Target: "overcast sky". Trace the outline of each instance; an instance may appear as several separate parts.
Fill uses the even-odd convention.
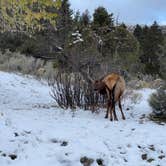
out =
[[[151,24],[155,19],[159,24],[163,24],[166,25],[166,0],[70,0],[72,10],[73,8],[75,12],[76,11],[79,9],[82,13],[85,9],[88,9],[90,12],[92,14],[95,8],[99,6],[104,6],[110,13],[114,13],[114,16],[120,18],[118,19],[121,23],[122,21],[128,24],[137,24],[135,23],[144,24]]]

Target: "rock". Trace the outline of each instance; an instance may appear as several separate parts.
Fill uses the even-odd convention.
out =
[[[94,159],[86,157],[86,156],[82,157],[80,159],[81,164],[83,164],[83,166],[91,166],[91,165],[94,161]]]
[[[165,158],[165,155],[162,155],[158,156],[159,159],[161,159]]]
[[[103,166],[103,159],[99,158],[97,159],[96,160],[96,161],[99,166]]]
[[[152,158],[150,158],[146,161],[150,163],[155,160]]]
[[[54,138],[50,140],[52,143],[58,143],[58,140]]]
[[[141,158],[142,156],[142,160],[147,160],[147,154],[142,154]]]
[[[14,134],[15,137],[18,137],[19,135],[16,131]]]
[[[154,145],[150,145],[149,148],[150,150],[155,151],[155,149]]]
[[[13,160],[15,160],[17,157],[17,155],[13,154],[9,154],[8,156]]]
[[[128,160],[124,158],[124,161],[127,162],[128,162]]]
[[[5,157],[7,156],[6,153],[2,153],[2,156]]]
[[[67,146],[68,144],[68,142],[67,141],[63,141],[61,144],[61,146]]]

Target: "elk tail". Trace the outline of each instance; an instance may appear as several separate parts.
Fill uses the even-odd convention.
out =
[[[114,86],[113,87],[112,92],[111,90],[111,94],[112,104],[115,105],[115,90],[117,83],[119,79],[120,78],[118,78]]]

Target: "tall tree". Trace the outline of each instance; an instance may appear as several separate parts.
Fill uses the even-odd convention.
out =
[[[68,35],[71,31],[73,26],[73,20],[72,18],[73,12],[70,8],[70,5],[69,0],[62,0],[61,6],[59,10],[58,15],[57,28],[59,33],[59,37],[61,38],[62,45],[65,45],[66,40],[67,42]]]
[[[85,10],[85,13],[84,11],[80,19],[81,23],[81,25],[86,27],[87,26],[90,24],[90,14],[88,10]]]
[[[99,8],[95,9],[95,11],[93,15],[93,26],[96,27],[102,27],[107,26],[110,27],[108,28],[113,27],[113,16],[112,12],[110,15],[104,7],[97,7]]]
[[[160,70],[159,72],[160,67],[159,60],[159,55],[161,51],[161,47],[163,44],[164,39],[163,36],[162,32],[158,25],[156,21],[155,21],[151,27],[149,29],[146,25],[143,29],[143,35],[141,43],[140,43],[142,48],[142,52],[143,52],[140,57],[141,61],[145,64],[145,72],[148,74],[159,74]]]
[[[74,23],[73,22],[75,29],[78,29],[79,31],[80,27],[80,21],[81,17],[79,9],[75,14],[74,17],[74,21],[73,19]]]
[[[166,82],[166,37],[164,43],[164,44],[161,49],[162,49],[162,53],[159,55],[160,69],[160,75]]]
[[[141,26],[138,24],[137,24],[135,28],[133,33],[135,37],[136,37],[139,42],[141,42],[143,30]]]

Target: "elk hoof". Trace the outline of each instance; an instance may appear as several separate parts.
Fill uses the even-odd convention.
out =
[[[124,120],[127,118],[123,117],[121,118]]]
[[[108,115],[107,115],[103,118],[107,119],[108,117]]]
[[[110,121],[113,121],[113,119],[110,119]]]

